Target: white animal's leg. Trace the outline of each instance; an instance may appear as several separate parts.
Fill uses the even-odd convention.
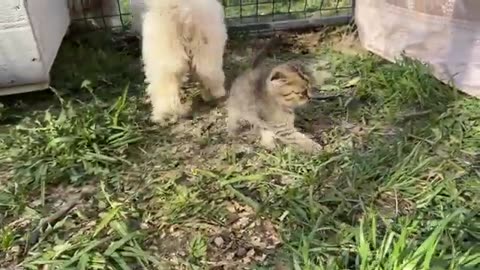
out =
[[[151,119],[155,122],[163,122],[170,118],[175,121],[179,117],[185,115],[189,110],[189,105],[181,103],[180,94],[181,79],[187,70],[188,63],[183,46],[179,39],[174,24],[169,17],[160,11],[156,10],[145,12],[143,24],[142,50],[146,80],[149,84],[146,91],[152,105],[152,114]]]
[[[225,76],[223,70],[223,57],[225,44],[227,39],[225,26],[222,21],[215,25],[210,25],[205,29],[200,29],[200,38],[196,42],[197,47],[193,48],[193,57],[192,61],[194,69],[202,82],[205,89],[202,92],[202,96],[206,101],[223,97],[225,94],[224,84]]]
[[[161,123],[168,120],[175,121],[189,112],[189,106],[186,104],[182,104],[179,93],[180,85],[180,80],[176,74],[165,74],[158,77],[150,83],[146,90],[152,106],[152,111],[151,120],[154,122]]]

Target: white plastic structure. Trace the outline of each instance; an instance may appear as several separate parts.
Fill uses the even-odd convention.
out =
[[[145,5],[144,0],[130,0],[130,6],[132,17],[132,23],[131,30],[136,34],[141,35],[142,27],[143,15],[145,7]]]
[[[0,11],[0,95],[5,95],[42,90],[48,88],[50,80],[49,72],[68,27],[70,19],[66,0],[1,0]]]

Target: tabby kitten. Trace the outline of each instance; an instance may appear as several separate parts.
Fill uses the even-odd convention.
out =
[[[313,77],[299,62],[291,61],[274,66],[270,68],[260,63],[266,52],[270,48],[265,48],[253,62],[253,67],[242,74],[234,80],[227,103],[228,118],[227,123],[229,134],[233,136],[238,134],[242,121],[246,121],[253,125],[255,130],[260,133],[262,145],[269,149],[275,148],[277,141],[291,145],[295,145],[305,152],[316,152],[322,149],[320,145],[299,131],[294,126],[295,113],[294,109],[307,103],[312,97],[312,87]]]

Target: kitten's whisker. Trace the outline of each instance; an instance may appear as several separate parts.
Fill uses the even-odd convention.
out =
[[[318,101],[329,100],[335,99],[339,97],[343,97],[345,95],[341,94],[331,94],[327,95],[314,95],[310,96],[310,99],[314,101]]]

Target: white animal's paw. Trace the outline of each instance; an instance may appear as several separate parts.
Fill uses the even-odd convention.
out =
[[[211,93],[213,97],[219,99],[217,98],[221,98],[225,96],[226,95],[226,91],[224,87],[223,87],[216,89],[212,90],[212,92]]]
[[[180,119],[186,117],[190,114],[191,110],[191,106],[192,104],[191,102],[187,102],[183,104],[182,104],[176,108],[175,109],[175,110],[171,112],[161,111],[153,111],[151,117],[150,116],[151,121],[158,124],[162,126],[164,126],[176,123]]]

